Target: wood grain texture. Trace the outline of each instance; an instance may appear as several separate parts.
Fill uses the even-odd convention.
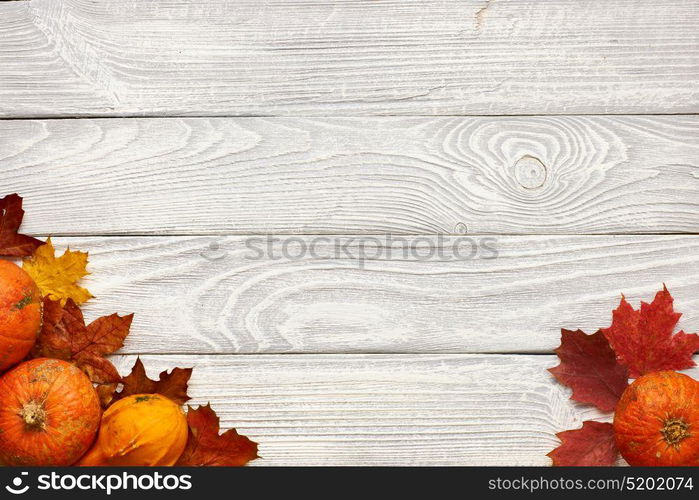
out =
[[[388,243],[375,238],[316,238],[307,236],[283,238],[271,243],[271,252],[262,238],[252,242],[243,237],[154,237],[56,238],[56,246],[90,251],[90,276],[84,283],[97,298],[85,304],[87,320],[115,312],[136,314],[124,353],[415,353],[551,352],[559,343],[560,328],[580,328],[589,332],[611,324],[611,313],[624,293],[629,301],[650,300],[665,282],[676,299],[676,308],[684,313],[679,326],[690,332],[699,331],[699,237],[691,236],[506,236],[471,239],[415,237],[392,241],[390,255]],[[305,244],[307,251],[298,259]]]
[[[35,234],[165,234],[252,233],[459,233],[466,229],[472,233],[588,233],[699,232],[699,116],[640,117],[611,117],[421,118],[376,118],[308,119],[294,118],[13,120],[0,122],[0,162],[2,191],[23,194],[28,214],[22,230]]]
[[[305,0],[200,0],[194,4],[186,0],[104,0],[32,0],[25,2],[0,2],[0,117],[160,115],[363,115],[380,114],[695,113],[699,111],[699,4],[693,0],[627,0],[605,1],[437,0],[406,2],[401,0],[309,2]]]
[[[190,395],[194,405],[210,402],[221,417],[223,428],[233,427],[259,442],[262,459],[252,463],[258,465],[547,465],[551,462],[545,455],[559,444],[555,433],[580,427],[585,419],[609,420],[609,415],[569,401],[570,391],[556,382],[545,369],[557,365],[555,356],[401,355],[335,355],[251,356],[142,356],[151,376],[176,366],[194,366]],[[136,359],[131,355],[115,359],[122,372],[127,374]],[[698,369],[686,372],[698,378]]]

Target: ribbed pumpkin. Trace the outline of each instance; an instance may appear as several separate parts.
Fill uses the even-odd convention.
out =
[[[0,377],[0,463],[12,466],[67,466],[73,464],[89,449],[97,433],[101,415],[99,398],[92,384],[85,374],[73,365],[61,360],[40,358],[20,364]]]
[[[41,326],[42,299],[38,287],[27,273],[15,264],[5,260],[0,260],[0,373],[24,359],[34,345]]]
[[[105,411],[96,443],[77,465],[84,466],[173,466],[184,450],[188,437],[188,429],[185,416],[180,406],[163,396],[156,394],[141,394],[130,396],[116,402]]]
[[[686,375],[671,371],[651,372],[637,379],[624,391],[615,411],[614,428],[616,443],[622,455],[631,466],[699,466],[699,382]]]

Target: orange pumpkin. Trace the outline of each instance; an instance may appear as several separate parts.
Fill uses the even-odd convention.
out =
[[[624,392],[616,408],[614,420],[614,428],[616,443],[622,455],[631,466],[699,466],[699,382],[686,375],[670,371],[649,373],[637,379]]]
[[[36,284],[26,272],[10,261],[0,260],[0,373],[24,359],[34,345],[41,326],[42,301],[40,292]]]
[[[72,364],[56,359],[39,358],[21,364],[4,374],[0,379],[0,462],[12,466],[67,466],[76,462],[92,444],[98,429],[101,413],[99,398],[92,384],[86,375]]]
[[[97,440],[92,448],[78,464],[82,466],[170,466],[174,465],[184,450],[188,437],[188,428],[185,416],[180,406],[163,396],[156,394],[142,394],[130,396],[116,402],[105,411]]]

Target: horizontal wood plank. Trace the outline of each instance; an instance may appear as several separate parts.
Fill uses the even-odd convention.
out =
[[[21,2],[0,2],[0,117],[164,115],[311,115],[440,114],[695,113],[699,111],[699,4],[692,0],[617,0],[610,2],[491,0],[435,0],[411,2],[401,0],[309,2],[305,0],[203,0],[95,1],[86,0],[32,0]]]
[[[222,428],[231,427],[259,442],[261,459],[252,463],[259,465],[550,465],[545,455],[559,444],[555,433],[577,428],[587,419],[610,420],[609,414],[569,401],[570,391],[556,382],[545,369],[557,365],[555,356],[442,355],[438,356],[397,355],[336,355],[254,356],[142,356],[152,377],[161,371],[177,366],[194,368],[190,392],[194,405],[210,402],[222,419]],[[122,372],[127,374],[136,359],[131,355],[115,359]],[[699,369],[687,373],[699,378]]]
[[[3,193],[18,192],[25,197],[27,216],[22,230],[35,234],[86,234],[341,233],[575,233],[699,232],[699,116],[643,117],[613,117],[417,118],[383,118],[303,119],[297,118],[16,120],[0,122],[0,164]]]
[[[124,353],[413,353],[550,352],[559,344],[560,328],[580,328],[589,332],[608,325],[622,293],[633,303],[650,299],[666,283],[683,315],[680,326],[691,332],[699,330],[699,236],[507,236],[480,238],[413,237],[388,241],[378,238],[280,237],[274,241],[236,237],[154,237],[56,238],[56,245],[89,251],[91,275],[84,282],[96,297],[85,305],[88,320],[107,314],[135,312],[135,320]]]

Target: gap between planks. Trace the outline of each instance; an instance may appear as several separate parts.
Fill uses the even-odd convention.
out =
[[[296,237],[308,238],[317,237],[337,237],[376,238],[393,236],[404,238],[436,237],[440,236],[452,238],[461,236],[466,237],[533,237],[538,236],[547,237],[573,236],[578,237],[619,236],[699,236],[699,231],[695,232],[690,231],[682,232],[618,232],[596,233],[547,233],[543,232],[529,233],[465,233],[461,234],[449,233],[359,233],[349,234],[345,232],[326,232],[303,233],[291,232],[287,233],[279,232],[260,232],[238,233],[225,232],[159,233],[138,233],[134,232],[102,234],[96,233],[46,233],[40,234],[20,231],[20,232],[40,239],[53,238],[126,238],[131,237],[140,238],[199,237],[225,237],[234,236],[243,238],[247,237],[276,236],[289,238]]]
[[[187,352],[186,355],[197,356],[211,356],[215,357],[224,356],[304,356],[315,355],[342,356],[362,356],[366,357],[377,356],[434,356],[436,353],[404,352],[363,352],[359,351],[347,352],[334,352],[330,351],[314,352],[296,351],[292,352],[268,353],[239,352],[235,353],[197,352]],[[447,353],[440,353],[446,355],[467,356],[551,356],[551,352],[538,352],[534,351],[530,352],[523,351],[513,352],[464,352],[450,351]],[[122,352],[120,351],[115,354],[126,356],[182,356],[182,353],[172,352],[150,352],[146,351],[132,352]]]
[[[83,115],[34,115],[0,116],[0,122],[7,121],[39,120],[43,121],[86,120],[96,119],[105,120],[140,119],[144,120],[169,119],[235,119],[258,118],[321,119],[349,119],[364,118],[364,116],[348,114],[344,115],[319,115],[311,114],[307,115],[299,114],[288,115],[276,114],[263,115],[253,114],[227,115],[199,114],[155,114],[145,116],[141,114],[130,114],[116,115],[110,114],[100,115],[87,114]],[[371,118],[505,118],[565,117],[645,117],[699,116],[699,112],[677,112],[617,113],[547,113],[496,114],[491,115],[462,113],[456,114],[441,114],[437,115],[414,113],[408,115],[400,114],[388,114],[372,115]],[[0,0],[1,1],[32,1],[30,0]]]

